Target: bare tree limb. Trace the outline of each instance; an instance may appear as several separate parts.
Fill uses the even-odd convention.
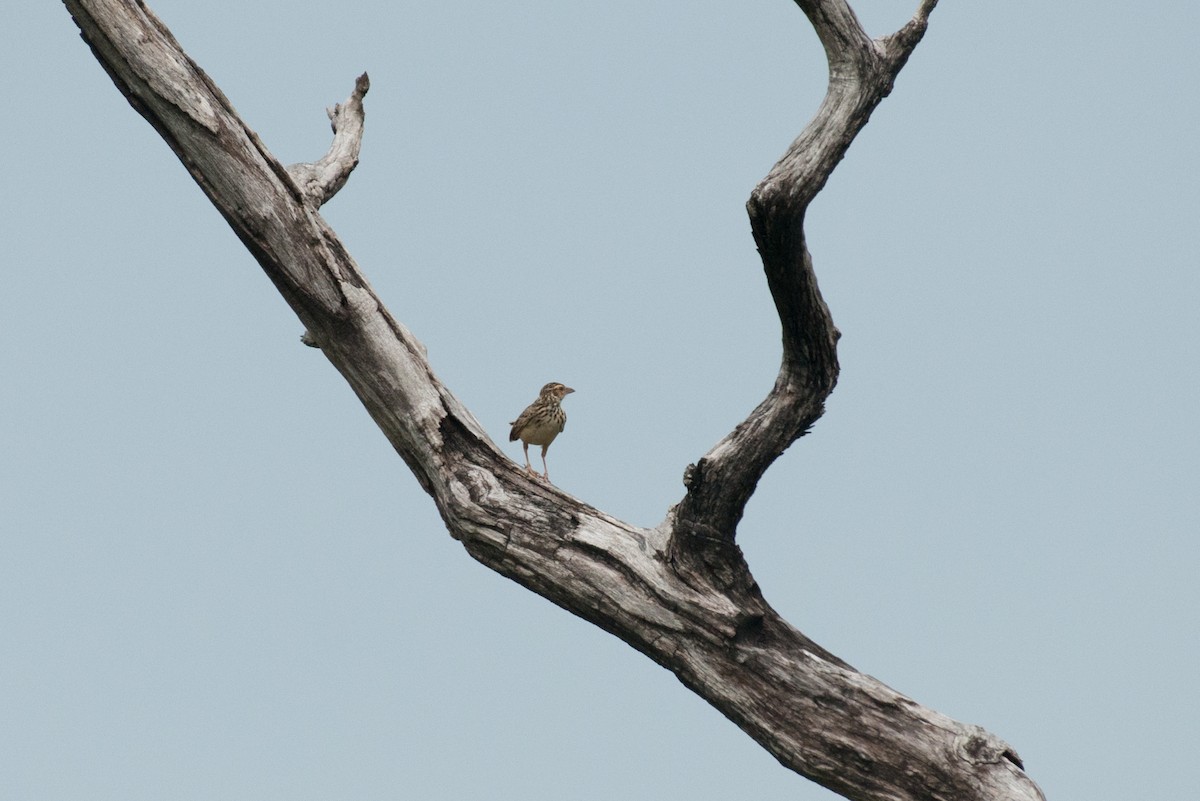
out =
[[[312,165],[284,169],[154,15],[136,0],[64,0],[88,44],[126,98],[158,131],[290,304],[321,351],[339,371],[436,504],[451,534],[479,561],[620,638],[664,667],[748,733],[784,765],[845,796],[863,801],[1043,799],[1010,746],[978,727],[953,721],[858,672],[790,626],[765,602],[733,539],[746,502],[765,469],[819,417],[837,379],[836,329],[818,289],[802,230],[805,211],[922,36],[933,1],[925,0],[913,21],[891,37],[871,41],[842,0],[797,0],[827,49],[830,89],[816,116],[754,191],[747,207],[781,323],[784,358],[773,391],[740,426],[686,472],[687,493],[662,524],[652,529],[634,528],[528,475],[497,448],[477,421],[435,377],[422,346],[385,308],[317,208],[342,187],[358,159],[366,78],[332,115],[336,137],[328,155]]]
[[[737,564],[741,557],[733,543],[737,525],[758,481],[769,466],[824,413],[824,401],[836,385],[839,369],[835,346],[840,335],[818,288],[803,229],[805,212],[877,105],[891,92],[895,77],[922,36],[935,0],[924,0],[915,17],[899,33],[878,42],[869,38],[849,5],[841,0],[796,0],[816,32],[826,52],[830,77],[827,93],[815,117],[755,189],[747,205],[755,238],[782,327],[783,359],[773,390],[747,419],[685,473],[686,496],[675,509],[675,536],[671,551],[685,565],[698,554],[709,572],[721,561]]]
[[[318,162],[295,164],[288,167],[289,173],[309,203],[316,207],[320,207],[345,185],[351,173],[358,163],[365,118],[363,99],[369,88],[369,78],[364,72],[356,81],[354,92],[344,103],[338,104],[327,110],[335,136],[329,150]]]
[[[929,16],[939,0],[922,0],[921,4],[911,20],[899,30],[890,36],[882,38],[882,47],[899,69],[923,37],[927,29]]]

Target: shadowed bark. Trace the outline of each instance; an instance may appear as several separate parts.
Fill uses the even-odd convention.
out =
[[[329,153],[314,163],[283,168],[152,12],[135,0],[64,0],[89,46],[122,93],[163,137],[306,326],[305,342],[319,348],[344,378],[435,503],[449,531],[474,558],[625,641],[661,665],[742,728],[787,767],[849,798],[876,801],[904,799],[1043,799],[1011,747],[979,727],[954,721],[909,699],[846,664],[787,623],[764,601],[735,541],[736,526],[761,476],[780,454],[818,420],[838,377],[837,330],[819,291],[803,230],[805,212],[922,37],[936,0],[924,0],[911,21],[891,36],[871,40],[841,0],[796,0],[826,48],[830,74],[828,92],[815,117],[752,193],[747,210],[781,324],[782,360],[773,390],[739,426],[685,472],[686,494],[657,528],[632,527],[527,474],[499,450],[476,420],[435,376],[421,344],[387,310],[317,209],[342,187],[357,163],[368,82],[363,74],[348,100],[329,111],[335,137]]]

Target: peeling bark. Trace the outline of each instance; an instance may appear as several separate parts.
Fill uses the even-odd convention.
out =
[[[475,559],[625,641],[661,665],[742,728],[787,767],[851,799],[878,801],[904,799],[1044,799],[1009,745],[978,727],[948,719],[855,670],[792,627],[765,602],[735,540],[736,526],[760,477],[775,459],[818,420],[838,377],[837,330],[819,291],[802,228],[805,212],[920,40],[936,0],[923,0],[914,18],[892,36],[871,40],[843,0],[796,0],[823,42],[830,69],[829,89],[817,115],[753,192],[748,204],[752,230],[781,322],[783,354],[775,387],[746,420],[685,472],[686,494],[657,528],[632,527],[530,476],[499,450],[476,420],[435,376],[421,344],[387,310],[317,209],[343,186],[358,160],[368,79],[361,75],[350,98],[329,111],[335,135],[329,152],[316,162],[284,168],[237,115],[228,101],[145,5],[133,0],[64,0],[87,42],[124,96],[160,133],[304,323],[306,343],[318,347],[346,380],[439,509],[448,530]]]

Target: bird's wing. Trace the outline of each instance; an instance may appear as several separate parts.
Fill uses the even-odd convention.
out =
[[[524,428],[532,414],[533,404],[525,409],[511,425],[512,426],[509,437],[509,441],[516,441],[519,437],[520,431]]]

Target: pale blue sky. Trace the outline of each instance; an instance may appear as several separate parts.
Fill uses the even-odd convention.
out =
[[[616,640],[476,564],[447,536],[433,507],[330,365],[297,340],[302,327],[157,135],[120,97],[57,2],[14,8],[0,36],[7,188],[0,203],[5,303],[0,338],[0,797],[17,801],[216,799],[810,800],[835,796],[786,770],[661,669]],[[819,643],[920,702],[1006,737],[1055,801],[1193,798],[1200,698],[1199,383],[1198,4],[941,3],[919,49],[810,212],[807,229],[820,283],[841,331],[842,378],[823,419],[771,469],[747,511],[739,539],[770,602]],[[325,213],[390,308],[428,347],[434,368],[496,437],[547,380],[570,383],[569,428],[551,451],[552,474],[564,489],[633,523],[654,525],[682,494],[681,471],[738,422],[772,385],[779,331],[742,208],[749,192],[817,108],[827,76],[816,38],[788,0],[578,3],[196,3],[162,0],[150,4],[282,161],[313,160],[329,143],[323,108],[346,97],[361,70],[372,76],[361,166]],[[873,35],[898,27],[916,4],[878,0],[854,4]]]

